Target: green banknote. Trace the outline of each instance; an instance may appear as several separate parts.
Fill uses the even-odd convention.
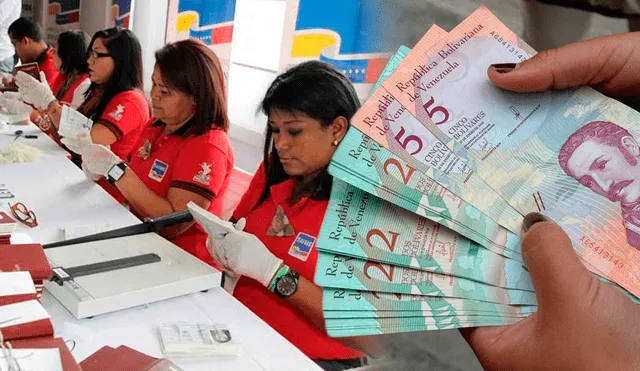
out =
[[[430,272],[369,261],[319,251],[314,281],[320,287],[341,288],[381,292],[453,297],[506,304],[537,305],[535,293],[530,291],[497,287],[462,278]]]
[[[441,225],[363,191],[334,177],[330,200],[316,245],[319,250],[353,257],[460,277],[496,286],[533,291],[533,286],[529,275],[522,262],[504,257],[489,250]]]
[[[424,331],[485,326],[498,326],[514,324],[522,320],[522,318],[504,317],[503,318],[493,317],[461,316],[463,317],[449,317],[445,318],[439,317],[424,317],[376,318],[348,319],[326,319],[325,324],[328,335],[332,337],[359,336]]]
[[[351,127],[331,160],[329,172],[335,177],[395,204],[426,217],[455,231],[489,249],[500,254],[518,259],[520,250],[520,241],[519,237],[489,218],[476,208],[440,185],[431,178],[420,172],[361,132]]]
[[[338,310],[334,311],[324,311],[324,319],[347,319],[370,318],[389,318],[412,317],[441,317],[462,316],[491,318],[492,317],[509,317],[520,318],[528,316],[528,314],[522,314],[515,316],[506,314],[504,315],[492,312],[454,312],[454,313],[447,311],[353,311],[349,310],[341,311]]]
[[[323,288],[323,308],[324,312],[335,311],[390,311],[394,312],[405,311],[415,312],[426,311],[457,313],[496,313],[507,316],[516,317],[533,313],[538,309],[536,305],[511,305],[475,300],[451,297],[376,292],[338,288]]]

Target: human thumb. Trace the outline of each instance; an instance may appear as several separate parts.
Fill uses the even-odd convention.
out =
[[[523,221],[522,254],[533,283],[539,307],[539,312],[553,308],[559,308],[566,304],[570,305],[575,303],[584,293],[581,288],[588,287],[589,280],[593,278],[588,270],[584,266],[574,250],[570,239],[560,226],[541,214],[537,213],[531,213],[526,215]]]
[[[40,82],[47,83],[46,75],[45,75],[44,71],[40,71]]]

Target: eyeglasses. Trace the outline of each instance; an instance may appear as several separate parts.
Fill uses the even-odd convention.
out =
[[[111,57],[111,54],[98,52],[91,50],[93,51],[89,51],[87,55],[92,58],[95,59],[106,57]]]
[[[32,228],[38,226],[37,218],[34,212],[26,207],[21,201],[12,205],[9,203],[10,208],[12,213],[14,217],[24,224]]]

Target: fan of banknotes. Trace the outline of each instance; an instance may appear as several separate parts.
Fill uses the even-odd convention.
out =
[[[486,74],[489,64],[523,62],[535,53],[483,6],[449,33],[434,25],[412,50],[402,47],[389,62],[372,93],[352,121],[352,126],[332,159],[329,169],[334,178],[330,202],[317,243],[319,254],[315,282],[324,288],[323,307],[328,335],[337,337],[512,324],[536,311],[536,297],[519,249],[522,216],[535,210],[558,222],[570,236],[576,252],[592,272],[636,300],[640,293],[640,216],[637,226],[624,195],[634,192],[610,192],[593,186],[586,178],[598,176],[599,149],[615,145],[611,137],[619,132],[640,139],[640,113],[589,88],[521,95],[504,91],[492,85]]]

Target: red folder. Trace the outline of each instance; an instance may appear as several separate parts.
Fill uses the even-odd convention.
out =
[[[52,275],[52,271],[41,244],[16,244],[14,245],[0,245],[0,271],[29,271],[34,282],[46,280],[50,279]]]
[[[0,306],[12,304],[25,301],[38,299],[41,294],[40,294],[36,291],[35,293],[25,294],[12,295],[4,296],[0,296]]]
[[[53,326],[50,319],[46,317],[46,319],[37,320],[32,322],[24,323],[16,325],[4,327],[0,329],[4,340],[13,340],[44,336],[52,336],[54,332]]]
[[[69,350],[62,338],[42,337],[23,339],[5,342],[8,345],[16,349],[27,348],[58,348],[60,352],[60,355],[64,371],[83,371],[78,364]]]
[[[3,306],[3,316],[9,317],[1,319],[5,322],[0,322],[0,331],[5,341],[42,336],[52,336],[54,332],[53,326],[48,314],[44,318],[22,323],[12,324],[13,323],[24,321],[29,314],[22,314],[22,320],[20,317],[23,312],[29,310],[39,311],[40,315],[31,317],[38,317],[43,315],[44,309],[38,301],[27,302],[11,304],[11,307],[7,306]],[[10,318],[16,316],[18,318]]]
[[[160,359],[144,354],[126,346],[120,346],[114,349],[106,345],[81,362],[80,365],[83,371],[177,371],[181,369],[167,359]]]

